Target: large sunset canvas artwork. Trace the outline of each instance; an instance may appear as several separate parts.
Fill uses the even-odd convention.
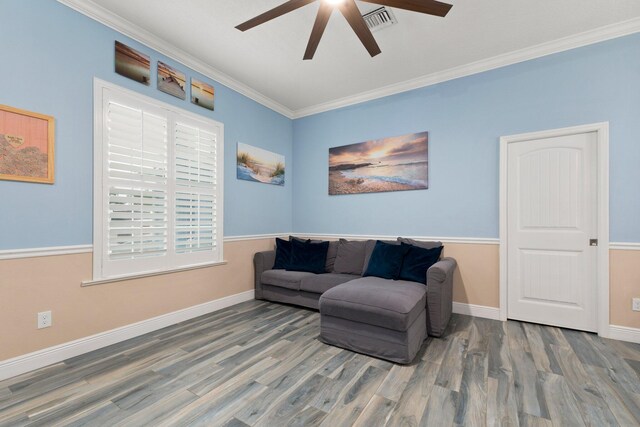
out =
[[[329,195],[335,195],[382,192],[428,189],[428,132],[422,132],[330,148],[329,153]]]

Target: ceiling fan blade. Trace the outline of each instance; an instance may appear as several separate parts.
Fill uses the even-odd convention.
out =
[[[333,10],[333,8],[326,1],[321,1],[320,6],[309,40],[303,59],[308,60],[312,59],[315,53]]]
[[[282,4],[239,25],[235,27],[241,31],[245,31],[259,25],[309,4],[317,0],[291,0]]]
[[[444,3],[434,0],[363,0],[361,1],[407,10],[428,14],[441,17],[445,17],[453,5]]]
[[[354,0],[347,0],[338,6],[337,6],[371,56],[373,57],[381,53],[381,51],[371,32],[367,26]]]

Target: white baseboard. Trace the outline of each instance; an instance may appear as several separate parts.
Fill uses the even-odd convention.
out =
[[[59,345],[0,362],[0,381],[9,378],[65,360],[92,351],[148,333],[203,315],[210,313],[247,301],[254,299],[254,290],[240,293],[169,313],[128,325]]]
[[[609,335],[607,338],[636,343],[640,343],[640,329],[636,328],[627,327],[614,325],[610,325],[609,330]]]
[[[500,320],[500,309],[493,307],[470,304],[455,302],[453,302],[453,313],[467,315],[484,318],[495,320]]]

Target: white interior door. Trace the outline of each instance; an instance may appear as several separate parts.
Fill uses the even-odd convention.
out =
[[[589,331],[597,331],[597,247],[591,246],[590,239],[597,239],[597,135],[595,131],[541,139],[525,140],[508,144],[507,189],[507,316],[513,319]]]

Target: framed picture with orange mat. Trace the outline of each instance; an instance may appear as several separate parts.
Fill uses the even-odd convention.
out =
[[[8,180],[50,184],[54,184],[54,142],[55,126],[53,117],[7,106],[0,104],[0,180]]]

